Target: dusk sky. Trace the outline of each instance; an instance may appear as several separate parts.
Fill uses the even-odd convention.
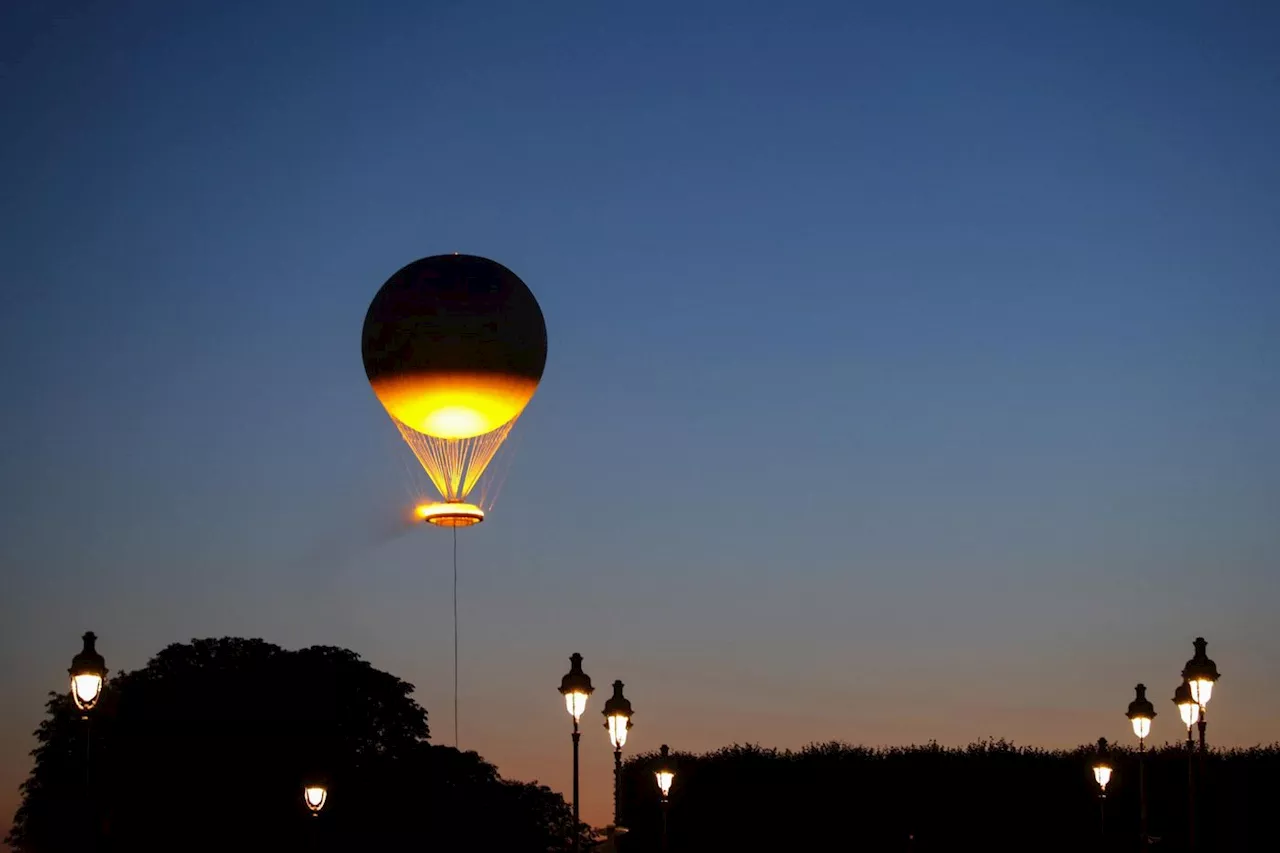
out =
[[[0,415],[0,833],[9,825],[47,691],[66,689],[66,667],[91,629],[112,671],[137,668],[168,643],[225,635],[347,647],[416,685],[437,743],[452,744],[451,534],[402,522],[417,464],[366,383],[358,344],[366,306],[386,277],[417,257],[455,251],[498,259],[529,283],[546,316],[550,351],[542,386],[513,434],[504,486],[487,523],[460,533],[461,741],[514,778],[570,787],[570,722],[556,689],[576,650],[596,685],[583,740],[583,818],[608,820],[611,754],[599,711],[617,677],[637,710],[627,751],[709,749],[735,742],[961,743],[989,735],[1053,747],[1131,738],[1123,713],[1139,680],[1150,686],[1157,742],[1182,737],[1171,697],[1199,634],[1224,675],[1207,714],[1212,745],[1280,741],[1280,523],[1280,4],[1269,2],[588,3],[16,2],[0,11],[0,244],[4,405]]]

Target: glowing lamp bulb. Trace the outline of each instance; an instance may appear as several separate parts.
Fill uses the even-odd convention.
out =
[[[1145,739],[1150,733],[1152,721],[1149,717],[1133,717],[1131,721],[1134,733],[1139,739]]]
[[[83,711],[91,710],[96,704],[100,696],[103,680],[101,675],[94,673],[72,675],[71,680],[72,695],[77,708]]]
[[[1214,685],[1214,681],[1206,678],[1194,679],[1189,681],[1193,700],[1200,706],[1205,706],[1209,703]]]
[[[630,723],[629,717],[621,714],[615,714],[607,717],[607,723],[610,740],[615,749],[621,749],[625,744],[627,737],[627,733]]]
[[[655,773],[657,783],[661,793],[664,798],[668,796],[674,779],[674,773],[668,769],[660,770]]]
[[[584,712],[589,695],[585,692],[576,690],[564,694],[567,710],[576,722],[580,720]]]
[[[319,811],[323,808],[327,800],[327,791],[326,787],[319,785],[309,785],[304,788],[304,801],[307,807],[313,814],[318,815]]]
[[[1100,790],[1104,792],[1110,780],[1112,773],[1112,768],[1105,764],[1099,764],[1093,767],[1094,776],[1096,781],[1099,786]]]

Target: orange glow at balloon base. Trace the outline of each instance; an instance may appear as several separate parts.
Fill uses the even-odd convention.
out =
[[[529,402],[537,388],[536,380],[514,375],[456,372],[434,374],[413,374],[384,377],[372,382],[374,392],[392,417],[417,432],[440,439],[464,439],[491,432],[517,417]]]
[[[426,522],[440,527],[466,527],[481,523],[485,518],[485,513],[481,508],[473,504],[457,501],[420,504],[414,510],[417,517]]]

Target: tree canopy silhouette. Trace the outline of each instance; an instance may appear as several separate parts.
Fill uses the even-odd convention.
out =
[[[140,670],[120,673],[110,680],[90,720],[82,720],[66,694],[52,695],[36,735],[35,761],[8,842],[23,851],[143,850],[225,851],[231,849],[498,849],[551,851],[572,849],[573,815],[561,797],[543,786],[505,780],[475,753],[430,745],[426,711],[411,698],[412,685],[376,669],[348,650],[318,646],[291,652],[260,640],[224,638],[168,646]],[[320,815],[312,817],[301,800],[304,781],[323,776],[331,793]]]
[[[870,748],[833,742],[812,745],[795,752],[739,744],[702,755],[678,754],[669,810],[670,850],[771,850],[946,851],[1126,851],[1139,849],[1138,757],[1136,749],[1112,747],[1107,756],[1115,771],[1107,790],[1105,839],[1099,818],[1098,790],[1091,771],[1097,752],[1093,745],[1071,750],[1046,750],[993,740],[950,749],[936,745]],[[1197,791],[1199,851],[1270,849],[1275,846],[1268,810],[1280,795],[1280,746],[1209,752]],[[1178,744],[1148,751],[1146,765],[1151,835],[1161,837],[1158,849],[1170,852],[1187,850],[1188,753]],[[659,755],[652,752],[631,757],[623,769],[621,820],[630,830],[621,849],[630,853],[660,850],[661,814],[655,776]]]

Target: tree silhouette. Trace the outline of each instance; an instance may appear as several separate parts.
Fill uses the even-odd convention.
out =
[[[426,711],[411,698],[413,686],[376,669],[350,651],[326,646],[288,651],[259,640],[223,638],[171,645],[141,669],[111,678],[90,721],[81,720],[67,695],[52,695],[36,735],[35,761],[8,842],[23,851],[142,850],[226,851],[232,849],[327,850],[350,849],[503,849],[548,851],[572,849],[573,814],[560,796],[541,786],[502,780],[495,768],[474,753],[430,745]],[[326,780],[331,794],[322,812],[313,818],[302,803],[303,782],[318,774]]]
[[[1139,832],[1137,749],[1113,748],[1108,757],[1116,771],[1108,788],[1106,838],[1101,837],[1097,793],[1091,770],[1097,747],[1050,751],[993,740],[958,748],[924,746],[870,748],[839,743],[819,743],[794,752],[739,744],[702,755],[679,754],[669,810],[670,850],[821,849],[859,851],[1138,851]],[[1197,786],[1200,852],[1275,848],[1268,808],[1280,795],[1280,746],[1209,752]],[[1151,835],[1161,838],[1156,849],[1173,853],[1187,849],[1189,756],[1179,744],[1149,750],[1146,756]],[[621,848],[628,853],[660,850],[661,814],[655,777],[657,753],[634,755],[624,766],[621,822],[630,828]]]

